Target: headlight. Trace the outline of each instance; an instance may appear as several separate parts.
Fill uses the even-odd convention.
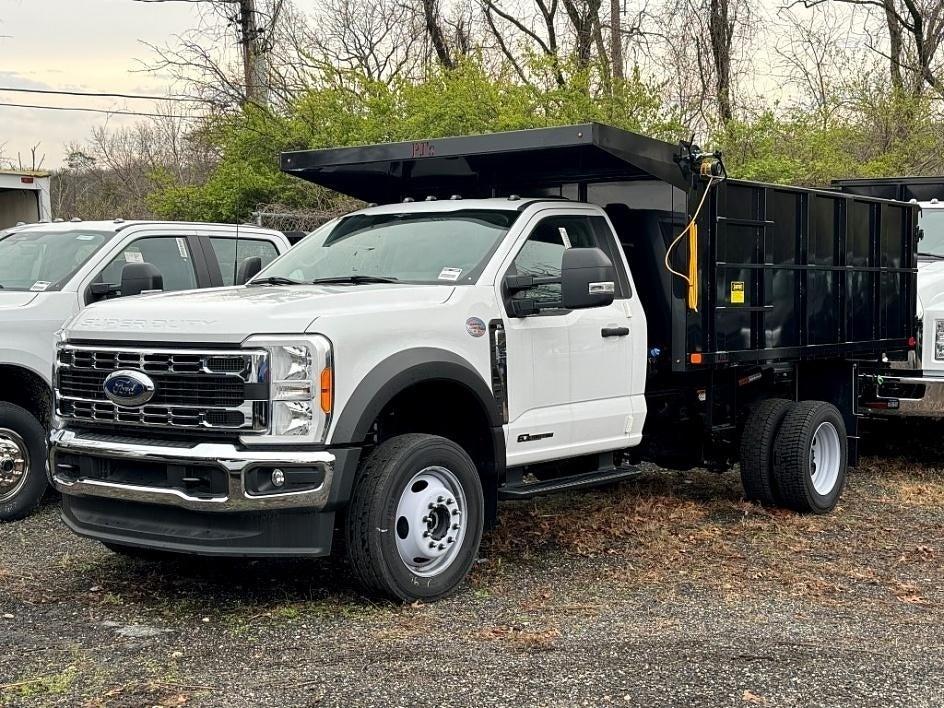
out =
[[[944,320],[938,319],[935,322],[935,327],[934,358],[937,360],[944,360]]]
[[[268,352],[268,379],[270,392],[269,429],[266,435],[244,436],[240,439],[244,444],[317,443],[324,441],[331,418],[333,402],[333,380],[331,344],[324,336],[316,335],[304,337],[283,337],[253,336],[244,341],[244,347],[263,348]]]

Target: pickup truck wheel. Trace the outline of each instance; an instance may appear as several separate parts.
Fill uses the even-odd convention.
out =
[[[783,504],[799,512],[820,514],[830,512],[837,504],[846,478],[848,451],[846,428],[841,414],[834,405],[818,401],[806,401],[794,405],[782,423],[775,445],[774,470],[777,485]]]
[[[483,529],[484,501],[480,479],[474,463],[463,449],[448,439],[427,434],[407,434],[390,439],[378,446],[362,465],[352,496],[346,519],[347,552],[354,572],[367,590],[402,601],[432,601],[448,595],[458,587],[468,572],[477,553]]]
[[[793,406],[792,402],[785,399],[773,398],[764,400],[751,409],[741,436],[740,453],[740,474],[746,500],[769,506],[777,505],[779,501],[773,473],[773,459],[775,439],[784,419]]]
[[[12,521],[26,517],[35,510],[47,489],[45,454],[46,450],[44,428],[30,412],[16,405],[0,402],[0,521]]]

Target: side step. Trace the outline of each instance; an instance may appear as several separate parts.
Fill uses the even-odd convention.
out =
[[[498,499],[503,500],[520,500],[557,492],[585,489],[619,482],[639,475],[640,471],[637,467],[629,466],[622,466],[529,483],[522,483],[503,486],[498,491]]]

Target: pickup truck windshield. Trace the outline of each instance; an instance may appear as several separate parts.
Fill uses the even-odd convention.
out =
[[[5,290],[34,291],[50,291],[60,289],[68,280],[101,246],[114,235],[110,232],[78,230],[71,231],[58,231],[36,230],[15,231],[0,237],[0,288]]]
[[[944,258],[944,208],[932,209],[927,208],[922,211],[920,225],[924,233],[923,239],[918,243],[918,250],[920,254]]]
[[[491,254],[519,215],[518,211],[504,210],[469,209],[446,212],[413,212],[402,214],[353,214],[320,231],[315,232],[261,273],[255,280],[276,284],[289,281],[304,283],[329,280],[353,284],[368,283],[372,277],[420,284],[471,283],[477,278]]]

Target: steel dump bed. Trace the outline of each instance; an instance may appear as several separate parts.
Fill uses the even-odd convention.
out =
[[[367,146],[286,152],[280,162],[285,172],[366,201],[384,203],[411,199],[506,196],[566,198],[598,204],[606,210],[627,256],[649,323],[650,360],[654,368],[682,372],[757,363],[839,358],[877,361],[883,356],[903,358],[914,343],[916,282],[915,252],[917,207],[903,202],[833,191],[764,184],[734,179],[714,180],[697,221],[697,237],[684,236],[668,256],[671,267],[692,283],[666,270],[666,251],[694,214],[710,181],[687,159],[683,147],[596,123],[580,125]]]

